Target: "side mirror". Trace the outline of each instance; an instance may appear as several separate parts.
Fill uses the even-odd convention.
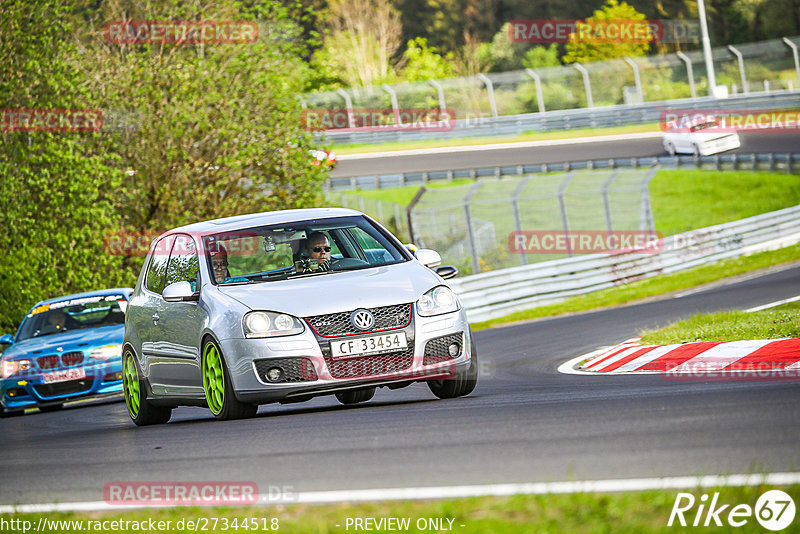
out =
[[[8,334],[0,336],[0,345],[9,345],[13,344],[13,337],[11,334]]]
[[[441,266],[436,268],[436,272],[441,278],[445,279],[449,279],[453,278],[458,275],[458,269],[454,266]]]
[[[415,253],[415,257],[424,265],[430,269],[434,269],[440,266],[442,261],[441,257],[438,252],[430,249],[418,249]]]
[[[193,291],[190,283],[186,281],[179,281],[171,284],[164,289],[162,296],[168,302],[197,301],[200,296]]]

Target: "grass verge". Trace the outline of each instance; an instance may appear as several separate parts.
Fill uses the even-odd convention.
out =
[[[706,504],[718,493],[717,506],[730,505],[719,516],[722,527],[704,527],[708,505],[702,509],[698,526],[705,532],[765,532],[754,515],[742,518],[747,523],[735,529],[728,524],[728,514],[735,505],[747,505],[753,511],[760,495],[775,487],[753,486],[641,492],[522,495],[507,497],[486,497],[424,501],[404,501],[327,505],[293,505],[285,507],[199,508],[155,509],[129,512],[26,514],[16,516],[0,515],[0,523],[13,519],[30,522],[28,531],[34,530],[42,516],[52,525],[54,521],[79,521],[83,531],[113,530],[97,528],[105,521],[128,521],[146,525],[155,521],[156,527],[131,528],[131,524],[117,524],[116,532],[210,532],[277,531],[284,533],[331,533],[364,530],[354,528],[354,520],[370,518],[376,521],[392,518],[408,522],[408,528],[372,528],[367,530],[419,532],[449,531],[464,534],[509,533],[653,533],[682,531],[676,518],[673,526],[667,526],[679,493],[690,493],[695,499],[695,506],[683,513],[689,531],[698,514],[701,495],[709,495]],[[38,532],[72,533],[82,531],[63,523],[58,529],[39,529]],[[800,502],[800,484],[781,488],[796,502]],[[800,521],[796,520],[783,533],[800,532]],[[680,505],[689,502],[686,496]]]
[[[588,311],[603,308],[628,304],[644,299],[699,286],[737,275],[773,266],[800,260],[800,243],[777,250],[761,252],[747,256],[722,261],[712,265],[703,266],[672,274],[658,276],[625,285],[571,298],[559,303],[518,312],[499,318],[471,324],[473,331],[510,323],[570,313]]]
[[[697,315],[685,320],[679,321],[660,329],[652,330],[643,333],[641,343],[646,344],[667,344],[704,341],[727,341],[790,338],[800,338],[800,302],[793,302],[758,312],[728,311]]]
[[[650,123],[646,124],[603,128],[590,128],[553,132],[529,132],[516,136],[504,137],[462,138],[455,139],[405,142],[401,141],[378,144],[371,143],[363,144],[338,144],[334,142],[323,142],[322,144],[328,146],[339,155],[417,149],[446,147],[451,146],[469,146],[519,142],[552,140],[637,133],[647,133],[660,131],[660,123]]]

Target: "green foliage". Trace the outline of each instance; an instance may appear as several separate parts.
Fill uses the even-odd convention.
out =
[[[526,51],[522,61],[522,67],[534,69],[559,66],[561,63],[558,57],[558,45],[554,43],[549,46],[537,45]]]
[[[5,258],[0,269],[0,328],[4,334],[15,330],[25,313],[38,300],[85,289],[135,283],[135,278],[123,268],[122,259],[103,253],[103,238],[115,226],[117,218],[112,196],[119,185],[120,173],[109,164],[110,158],[93,147],[96,134],[33,132],[3,132],[0,153],[0,197],[4,200],[0,214],[0,244]],[[7,109],[32,108],[94,108],[85,88],[86,79],[71,66],[68,59],[78,52],[62,38],[72,30],[66,21],[66,9],[57,1],[30,3],[18,1],[4,4],[0,9],[0,49],[5,50],[0,79],[0,100]]]
[[[619,28],[620,24],[644,22],[646,17],[624,1],[608,0],[600,10],[595,11],[593,16],[586,19],[585,24],[578,24],[575,33],[570,35],[570,40],[566,47],[567,51],[563,59],[565,63],[581,63],[620,58],[627,56],[635,57],[645,55],[649,48],[649,40],[639,41],[625,38],[619,39],[606,39],[604,35],[609,26]],[[585,39],[582,32],[586,32],[593,38]]]
[[[402,77],[408,82],[421,81],[431,79],[451,77],[456,75],[453,65],[453,53],[451,52],[443,56],[438,53],[436,48],[428,46],[426,38],[419,37],[408,42],[406,50],[403,55],[406,61],[406,65],[402,73]]]

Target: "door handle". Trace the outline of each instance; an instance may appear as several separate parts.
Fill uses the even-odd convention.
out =
[[[153,314],[152,317],[155,326],[157,323],[159,319],[159,315],[157,312]]]

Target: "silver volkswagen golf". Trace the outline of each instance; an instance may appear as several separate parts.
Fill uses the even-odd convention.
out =
[[[468,395],[477,385],[477,355],[464,309],[444,280],[456,275],[456,268],[441,265],[440,254],[423,248],[413,253],[388,231],[363,213],[346,209],[304,209],[246,215],[198,223],[170,230],[153,241],[127,309],[123,359],[124,394],[129,414],[137,426],[168,422],[173,408],[182,405],[207,406],[218,420],[254,416],[260,404],[298,402],[333,393],[343,405],[371,400],[377,387],[399,388],[423,380],[439,399]]]

